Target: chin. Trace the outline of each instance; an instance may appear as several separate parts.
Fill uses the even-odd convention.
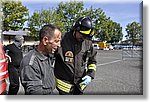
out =
[[[52,50],[51,52],[52,54],[55,53],[55,50]]]
[[[50,52],[53,54],[56,52],[54,51]]]

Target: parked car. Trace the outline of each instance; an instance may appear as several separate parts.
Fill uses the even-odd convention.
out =
[[[122,46],[120,45],[114,45],[114,47],[113,48],[117,50],[120,49],[122,49]]]
[[[111,45],[109,45],[109,50],[113,50],[115,48]]]
[[[97,44],[93,44],[93,46],[95,49],[99,49],[99,45]]]

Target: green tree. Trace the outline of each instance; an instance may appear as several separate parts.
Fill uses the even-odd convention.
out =
[[[61,15],[57,14],[56,10],[52,8],[52,9],[49,8],[48,10],[44,10],[44,9],[37,11],[36,10],[30,18],[29,16],[28,25],[30,33],[30,36],[37,38],[38,38],[38,33],[42,26],[46,24],[53,24],[60,27],[60,28],[63,28],[64,25],[64,23],[60,21],[63,19]],[[65,31],[62,29],[62,33],[63,32]]]
[[[133,23],[129,23],[126,27],[126,29],[127,35],[125,36],[127,40],[130,40],[128,41],[132,42],[132,46],[134,46],[136,42],[142,39],[141,36],[142,38],[142,26],[140,24],[136,22],[131,22]]]
[[[6,0],[1,2],[2,4],[2,8],[3,16],[2,20],[3,26],[2,30],[5,31],[13,30],[16,31],[22,29],[24,25],[25,21],[29,20],[28,19],[28,13],[29,15],[28,10],[25,6],[22,5],[21,1],[15,1],[11,0],[7,1]]]
[[[97,37],[101,39],[103,41],[109,41],[114,40],[112,41],[117,42],[122,39],[122,29],[118,23],[114,22],[109,18],[111,17],[106,17],[105,13],[102,9],[98,8],[97,9],[93,9],[93,7],[88,8],[84,8],[84,6],[83,2],[79,1],[81,2],[73,1],[69,1],[71,2],[60,2],[56,8],[56,9],[51,8],[53,9],[43,10],[43,9],[39,11],[34,12],[32,16],[30,17],[28,25],[31,32],[31,35],[36,37],[37,35],[36,31],[37,32],[40,29],[42,25],[49,23],[56,24],[54,25],[58,25],[62,28],[63,32],[63,33],[69,31],[71,28],[73,24],[79,17],[84,16],[82,15],[89,16],[92,20],[94,25],[93,25],[95,29],[95,37]]]
[[[100,25],[99,34],[98,32],[98,37],[100,37],[101,41],[106,41],[111,43],[118,42],[121,40],[122,40],[123,35],[122,32],[122,28],[119,23],[113,22],[109,17],[104,19],[103,19],[99,25]]]
[[[63,19],[60,21],[64,22],[64,27],[65,31],[67,31],[71,28],[73,23],[80,17],[81,17],[82,13],[84,9],[83,4],[83,2],[71,1],[69,2],[61,2],[59,3],[57,8],[56,9],[58,14],[62,14],[60,15],[63,16]]]
[[[34,37],[38,37],[38,33],[37,33],[41,27],[42,25],[41,18],[40,20],[41,16],[39,12],[34,12],[32,16],[30,17],[29,18],[28,23],[28,27],[30,32],[30,36]]]
[[[112,23],[112,30],[111,34],[112,32],[110,43],[111,41],[111,44],[115,42],[115,43],[121,41],[123,37],[122,28],[119,23],[113,22]]]
[[[100,33],[99,34],[101,41],[110,41],[112,36],[112,20],[109,19],[111,18],[106,18],[103,20],[101,20],[100,26],[101,24],[100,29]]]
[[[57,9],[52,8],[52,9],[49,8],[48,10],[44,10],[44,9],[37,11],[36,10],[30,18],[29,16],[28,26],[31,33],[29,34],[34,37],[38,37],[38,33],[37,33],[41,28],[43,25],[48,24],[55,24],[56,26],[60,26],[61,29],[63,33],[67,31],[71,28],[74,21],[78,18],[79,18],[83,9],[83,2],[80,2],[75,1],[71,2],[60,2],[56,8]]]
[[[107,41],[112,43],[115,42],[120,42],[118,41],[122,40],[123,35],[122,32],[122,28],[119,23],[114,22],[110,19],[111,18],[106,16],[104,11],[100,8],[93,9],[91,6],[90,8],[85,10],[83,13],[83,15],[87,15],[88,16],[92,19],[95,29],[95,36],[96,38],[100,38],[102,42],[103,41]]]
[[[94,25],[96,35],[97,34],[98,35],[100,30],[101,30],[101,29],[103,25],[102,24],[105,20],[106,22],[106,18],[107,19],[105,14],[102,9],[98,8],[97,9],[93,9],[91,6],[88,10],[87,7],[83,12],[82,16],[83,15],[89,16],[92,20]],[[97,37],[98,37],[98,36],[97,36]]]
[[[2,21],[3,15],[1,8],[0,10],[0,39],[1,37],[2,25]],[[0,9],[1,7],[2,9],[1,1],[0,4]]]

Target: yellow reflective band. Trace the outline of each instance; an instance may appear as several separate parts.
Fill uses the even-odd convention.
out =
[[[80,33],[87,34],[87,35],[90,34],[91,30],[91,29],[87,31],[79,31]]]
[[[68,93],[70,92],[70,89],[68,89],[58,84],[57,83],[57,87],[61,90]]]
[[[57,83],[69,89],[73,86],[72,85],[64,82],[61,80],[56,78],[56,83]]]
[[[96,65],[94,64],[90,64],[88,67],[88,69],[92,69],[92,70],[96,71]]]
[[[93,31],[95,30],[92,30],[92,34],[93,36],[95,32]]]
[[[86,85],[84,85],[81,83],[80,82],[80,86],[82,90],[85,89]]]
[[[56,78],[56,86],[61,90],[68,93],[70,92],[71,88],[73,85],[67,83],[61,80]]]
[[[61,90],[67,93],[71,92],[70,91],[70,89],[68,89],[58,84],[56,86]]]

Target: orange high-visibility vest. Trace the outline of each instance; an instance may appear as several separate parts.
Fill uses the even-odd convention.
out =
[[[6,85],[7,87],[6,80],[5,80],[8,76],[8,68],[7,57],[6,59],[5,53],[3,49],[3,46],[0,41],[0,94],[3,94],[6,90]]]

